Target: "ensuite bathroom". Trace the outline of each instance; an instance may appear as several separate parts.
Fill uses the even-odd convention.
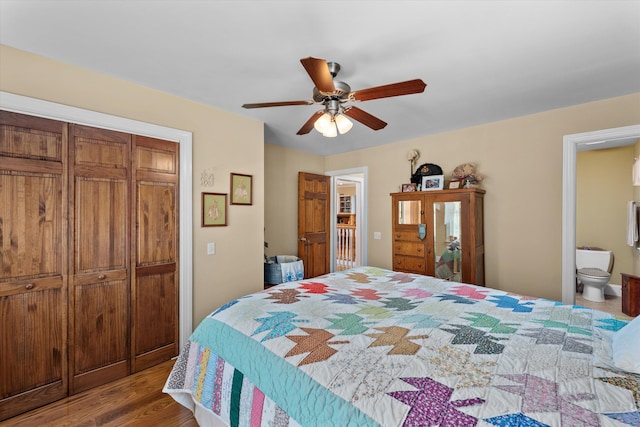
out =
[[[634,144],[618,147],[577,152],[576,171],[576,304],[598,309],[622,316],[634,316],[630,311],[630,305],[638,305],[637,301],[624,301],[622,289],[624,284],[626,291],[630,280],[640,279],[634,276],[634,263],[640,255],[640,242],[638,238],[638,212],[640,208],[640,162],[636,153],[640,148],[640,140]],[[625,292],[625,298],[629,299],[629,292]],[[637,299],[637,294],[630,297]]]

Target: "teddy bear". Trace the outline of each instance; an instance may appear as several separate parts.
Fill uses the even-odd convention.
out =
[[[471,163],[465,163],[458,166],[452,171],[451,178],[463,181],[464,185],[477,185],[485,177],[475,172],[475,165]]]

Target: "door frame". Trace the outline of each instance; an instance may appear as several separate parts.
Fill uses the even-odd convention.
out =
[[[368,166],[325,172],[326,175],[331,177],[330,202],[330,211],[332,215],[332,219],[330,222],[330,231],[331,235],[330,254],[331,261],[330,270],[335,271],[335,236],[337,232],[336,221],[337,213],[336,198],[337,200],[336,177],[358,174],[362,174],[361,191],[361,196],[356,198],[356,219],[357,223],[360,228],[361,242],[361,265],[365,266],[368,265],[368,217],[367,213],[368,187]]]
[[[563,136],[563,191],[562,214],[562,303],[571,305],[575,304],[575,289],[576,273],[575,269],[576,227],[576,192],[577,152],[597,149],[619,147],[634,144],[640,137],[640,125],[632,125],[630,126],[606,129]],[[631,179],[631,172],[628,178]]]
[[[193,283],[192,260],[193,224],[192,165],[192,132],[157,125],[79,108],[6,92],[0,90],[0,108],[8,111],[89,126],[113,130],[177,142],[180,150],[179,174],[180,178],[179,241],[179,299],[179,336],[180,348],[184,347],[192,331],[193,307]]]

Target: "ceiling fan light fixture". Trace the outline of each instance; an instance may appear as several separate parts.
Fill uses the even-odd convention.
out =
[[[353,124],[347,117],[342,114],[337,114],[335,117],[335,122],[337,129],[340,134],[344,134],[348,132],[353,126]]]

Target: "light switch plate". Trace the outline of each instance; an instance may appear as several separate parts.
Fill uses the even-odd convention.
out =
[[[215,245],[216,244],[212,242],[207,244],[207,254],[210,255],[215,254],[215,249],[216,251]]]

